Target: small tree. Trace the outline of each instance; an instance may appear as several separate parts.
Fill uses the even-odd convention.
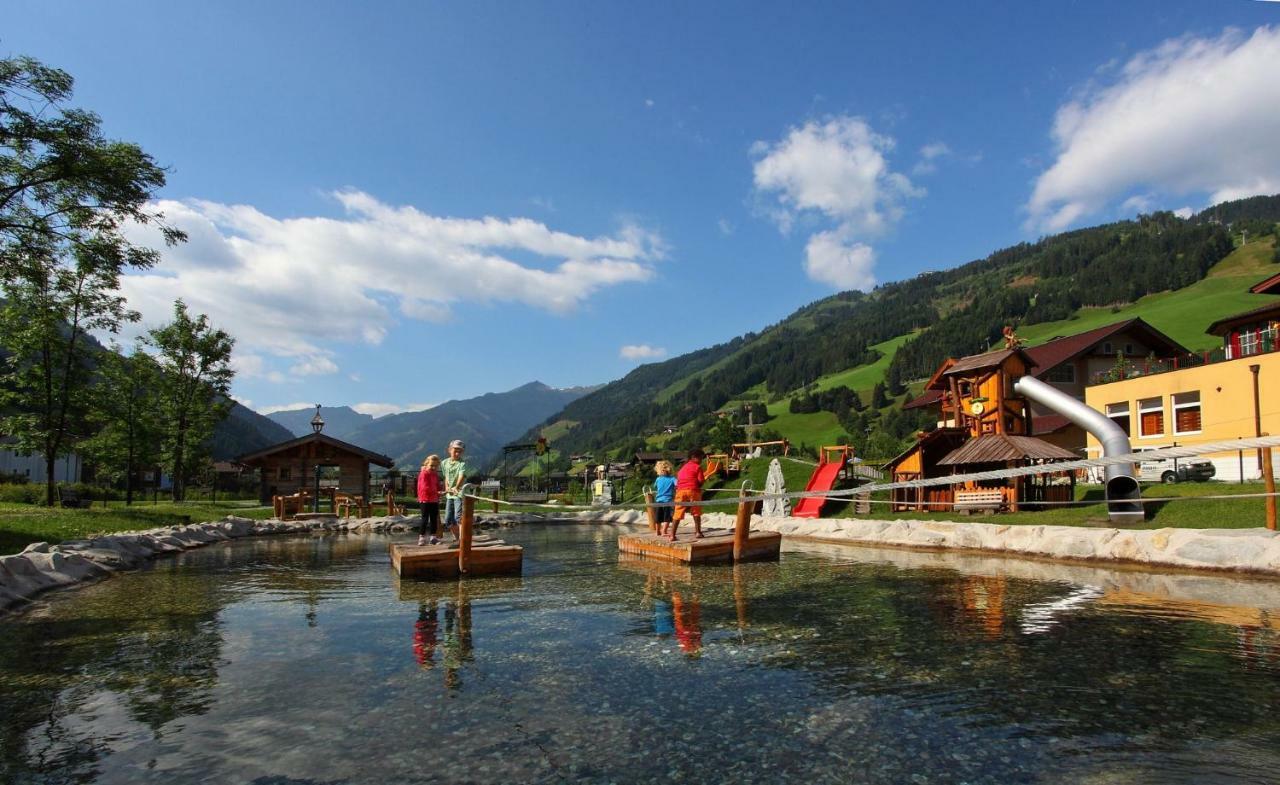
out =
[[[162,373],[160,409],[163,419],[165,466],[171,473],[173,500],[180,501],[184,498],[185,478],[204,456],[200,449],[212,434],[214,426],[229,412],[229,388],[234,375],[230,362],[234,341],[225,331],[212,328],[206,315],[191,317],[184,302],[180,299],[175,302],[173,322],[149,332],[148,342],[155,350]]]
[[[84,442],[84,450],[93,461],[100,475],[116,483],[123,481],[126,490],[125,503],[131,505],[139,471],[160,462],[160,445],[161,433],[158,409],[161,372],[156,361],[138,346],[129,357],[121,354],[118,349],[103,353],[100,358],[92,413],[89,419],[93,435]]]
[[[104,138],[97,115],[65,106],[74,82],[68,74],[27,57],[0,59],[0,294],[5,300],[0,312],[5,357],[0,380],[0,428],[17,439],[19,449],[42,452],[46,463],[46,505],[55,502],[54,463],[85,435],[93,361],[87,331],[116,332],[123,322],[137,319],[116,293],[123,269],[151,267],[158,259],[157,251],[132,245],[123,234],[124,225],[156,222],[168,244],[184,239],[182,233],[162,224],[162,216],[149,208],[150,196],[165,183],[164,171],[135,145]]]

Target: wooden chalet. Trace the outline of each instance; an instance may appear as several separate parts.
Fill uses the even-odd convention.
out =
[[[1190,353],[1187,348],[1139,318],[1132,318],[1073,335],[1054,338],[1039,346],[1019,348],[1030,362],[1029,374],[1084,402],[1086,385],[1100,374],[1114,367],[1119,357],[1138,367],[1152,356],[1161,361]],[[1033,402],[1030,406],[1030,422],[1029,434],[1074,452],[1077,457],[1084,455],[1087,437],[1083,429],[1061,416]],[[950,387],[941,379],[950,367],[960,361],[952,359],[944,362],[927,385],[923,394],[906,405],[908,409],[940,406]],[[956,425],[946,417],[953,409],[949,406],[939,418],[939,426]]]
[[[269,505],[274,496],[287,495],[310,491],[316,483],[316,468],[320,468],[322,489],[333,489],[338,493],[368,500],[370,496],[369,480],[371,464],[390,469],[394,464],[394,459],[317,432],[274,445],[236,458],[236,462],[260,471],[260,502]]]
[[[917,444],[889,463],[895,482],[1014,467],[1075,458],[1074,452],[1034,437],[1031,410],[1028,401],[1013,390],[1015,380],[1031,373],[1038,363],[1022,348],[1015,346],[992,352],[944,361],[925,388],[938,394],[935,401],[940,408],[940,429],[919,436]],[[1051,479],[1044,477],[973,482],[947,488],[901,489],[894,494],[894,509],[1017,509],[1020,503],[1069,500],[1073,496],[1074,480],[1069,478]]]
[[[1208,327],[1206,333],[1223,338],[1223,356],[1227,360],[1269,353],[1280,349],[1280,301],[1273,301],[1261,306],[1217,320]],[[1249,291],[1255,294],[1280,295],[1280,272],[1253,285]]]
[[[916,444],[891,460],[884,467],[884,471],[895,483],[943,476],[952,473],[939,467],[939,461],[965,442],[968,438],[968,432],[958,428],[944,427],[918,435]],[[950,510],[954,500],[952,486],[936,486],[924,488],[901,488],[892,490],[890,509],[894,511],[911,510]]]

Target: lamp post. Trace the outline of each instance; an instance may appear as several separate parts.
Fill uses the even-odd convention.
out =
[[[314,483],[313,512],[319,514],[319,498],[320,490],[321,466],[317,460],[314,469]],[[321,432],[325,424],[320,412],[322,404],[316,403],[316,412],[310,422],[314,434],[318,436]]]

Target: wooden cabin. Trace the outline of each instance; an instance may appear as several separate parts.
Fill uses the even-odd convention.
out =
[[[331,489],[338,494],[370,500],[369,476],[371,464],[390,469],[394,464],[393,459],[320,433],[313,433],[235,458],[237,462],[260,471],[260,500],[262,504],[270,504],[274,496],[290,495],[312,490],[316,483],[316,468],[320,469],[320,484],[322,489]]]
[[[969,433],[962,429],[945,427],[917,435],[917,443],[884,465],[884,471],[896,483],[948,475],[950,471],[939,467],[939,461],[965,442]],[[891,491],[891,511],[949,511],[954,500],[952,486],[934,486],[925,488],[898,488]]]
[[[979,472],[1075,458],[1071,451],[1032,436],[1032,417],[1029,402],[1014,392],[1013,385],[1018,378],[1032,373],[1036,363],[1022,348],[1014,347],[943,362],[925,388],[937,393],[940,429],[921,436],[915,446],[890,462],[895,481]],[[1020,503],[1069,500],[1074,495],[1074,478],[1042,476],[985,481],[969,481],[960,486],[900,490],[894,493],[895,509],[1017,510]]]

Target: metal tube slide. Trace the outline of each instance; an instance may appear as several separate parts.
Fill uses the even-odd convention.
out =
[[[1121,428],[1104,415],[1065,393],[1040,380],[1030,376],[1023,376],[1014,383],[1014,391],[1062,415],[1094,436],[1102,444],[1103,456],[1130,454],[1131,446],[1128,437]],[[1134,501],[1141,498],[1140,485],[1134,476],[1132,464],[1112,464],[1105,468],[1105,482],[1109,516],[1112,522],[1141,521],[1144,517],[1142,505]]]

